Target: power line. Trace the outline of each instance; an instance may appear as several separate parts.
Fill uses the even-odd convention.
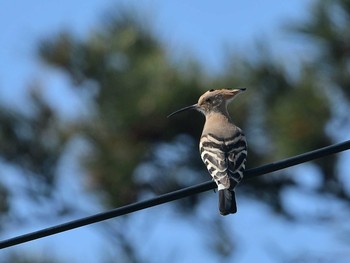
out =
[[[56,234],[84,226],[99,222],[148,208],[203,192],[215,188],[216,184],[212,181],[208,181],[200,184],[164,194],[148,200],[138,202],[94,215],[71,221],[51,227],[12,238],[0,241],[0,249],[6,248]],[[312,151],[286,159],[277,162],[246,170],[245,173],[244,179],[250,179],[254,177],[273,172],[313,160],[350,149],[350,140],[344,142],[332,145]]]

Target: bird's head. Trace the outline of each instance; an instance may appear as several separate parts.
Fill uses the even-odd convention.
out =
[[[199,98],[198,103],[185,107],[174,112],[167,116],[169,117],[186,110],[195,109],[201,112],[205,115],[211,112],[226,112],[226,108],[229,102],[231,102],[237,95],[245,90],[245,87],[240,89],[234,89],[232,90],[228,89],[224,89],[216,90],[212,89],[206,92]]]

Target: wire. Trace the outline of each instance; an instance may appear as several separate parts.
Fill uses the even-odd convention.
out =
[[[0,241],[0,249],[6,248],[56,234],[84,226],[110,219],[155,206],[203,192],[215,188],[216,184],[212,181],[208,181],[194,186],[167,193],[148,200],[138,202],[87,217],[82,218],[37,231]],[[319,158],[340,152],[350,149],[350,140],[344,142],[332,145],[312,151],[286,159],[277,162],[246,170],[244,175],[244,179],[250,179],[265,174],[280,170]]]

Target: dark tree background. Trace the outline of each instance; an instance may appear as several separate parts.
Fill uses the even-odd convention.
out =
[[[349,58],[350,54],[350,4],[344,0],[315,1],[308,21],[288,28],[289,34],[313,47],[315,55],[311,59],[303,60],[292,71],[287,61],[276,61],[264,45],[257,45],[257,54],[254,58],[237,54],[233,50],[227,58],[228,68],[216,75],[208,75],[200,64],[193,60],[174,63],[171,59],[170,53],[152,30],[150,25],[137,18],[129,11],[106,16],[99,29],[82,41],[67,32],[63,32],[50,39],[44,40],[38,45],[38,55],[48,66],[64,72],[71,81],[73,88],[89,94],[90,115],[76,122],[62,122],[39,91],[45,88],[34,82],[28,89],[31,97],[32,113],[24,114],[2,107],[0,111],[1,128],[0,137],[1,161],[17,168],[22,172],[24,183],[21,189],[16,190],[27,196],[28,200],[39,205],[46,200],[52,200],[55,205],[49,213],[53,218],[74,212],[74,206],[57,198],[55,191],[60,161],[69,143],[75,138],[80,137],[91,150],[80,158],[80,165],[85,168],[86,193],[97,193],[106,209],[131,203],[143,198],[160,194],[208,180],[209,176],[200,160],[197,145],[204,120],[198,113],[190,112],[167,120],[166,115],[179,107],[193,104],[204,91],[213,88],[245,86],[249,90],[230,106],[234,121],[245,130],[249,144],[249,155],[248,168],[254,167],[331,144],[337,140],[337,131],[349,124],[348,112],[341,109],[348,109],[350,96]],[[309,215],[300,215],[284,202],[285,190],[306,187],[299,181],[307,170],[298,169],[298,176],[294,174],[296,170],[287,170],[257,178],[241,185],[238,191],[240,196],[268,204],[274,217],[282,217],[297,223],[303,220],[334,220],[337,215],[327,213],[327,206]],[[235,249],[235,237],[225,230],[228,222],[215,215],[209,219],[199,213],[197,209],[206,200],[205,196],[216,198],[214,194],[207,193],[168,204],[185,218],[196,221],[201,227],[197,230],[216,237],[207,240],[197,246],[210,246],[214,253],[223,259],[229,259],[234,254],[240,252]],[[343,181],[344,176],[339,168],[338,156],[334,155],[308,164],[317,170],[318,186],[307,189],[309,195],[318,194],[344,202],[348,210],[350,193]],[[118,227],[106,223],[101,229],[114,246],[118,246],[120,261],[109,260],[112,262],[153,262],[152,259],[143,258],[126,231],[129,217],[119,219]],[[12,190],[0,180],[0,227],[4,228],[8,220],[25,223],[24,218],[14,213],[11,206]],[[15,262],[35,262],[35,259],[14,253],[6,259]],[[307,254],[304,262],[313,262],[321,256]],[[299,262],[299,255],[295,255],[287,262]],[[50,257],[39,262],[52,262]]]

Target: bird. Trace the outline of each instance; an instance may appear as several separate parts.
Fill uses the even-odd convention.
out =
[[[199,142],[199,150],[201,158],[213,180],[214,180],[218,188],[219,204],[219,210],[221,215],[233,214],[237,212],[235,193],[235,187],[240,183],[243,178],[247,156],[247,144],[245,136],[242,130],[234,124],[228,112],[227,107],[230,102],[239,94],[246,90],[245,88],[238,89],[211,89],[203,94],[199,99],[197,103],[180,109],[167,116],[170,117],[178,113],[188,110],[194,109],[205,115],[205,122]]]

